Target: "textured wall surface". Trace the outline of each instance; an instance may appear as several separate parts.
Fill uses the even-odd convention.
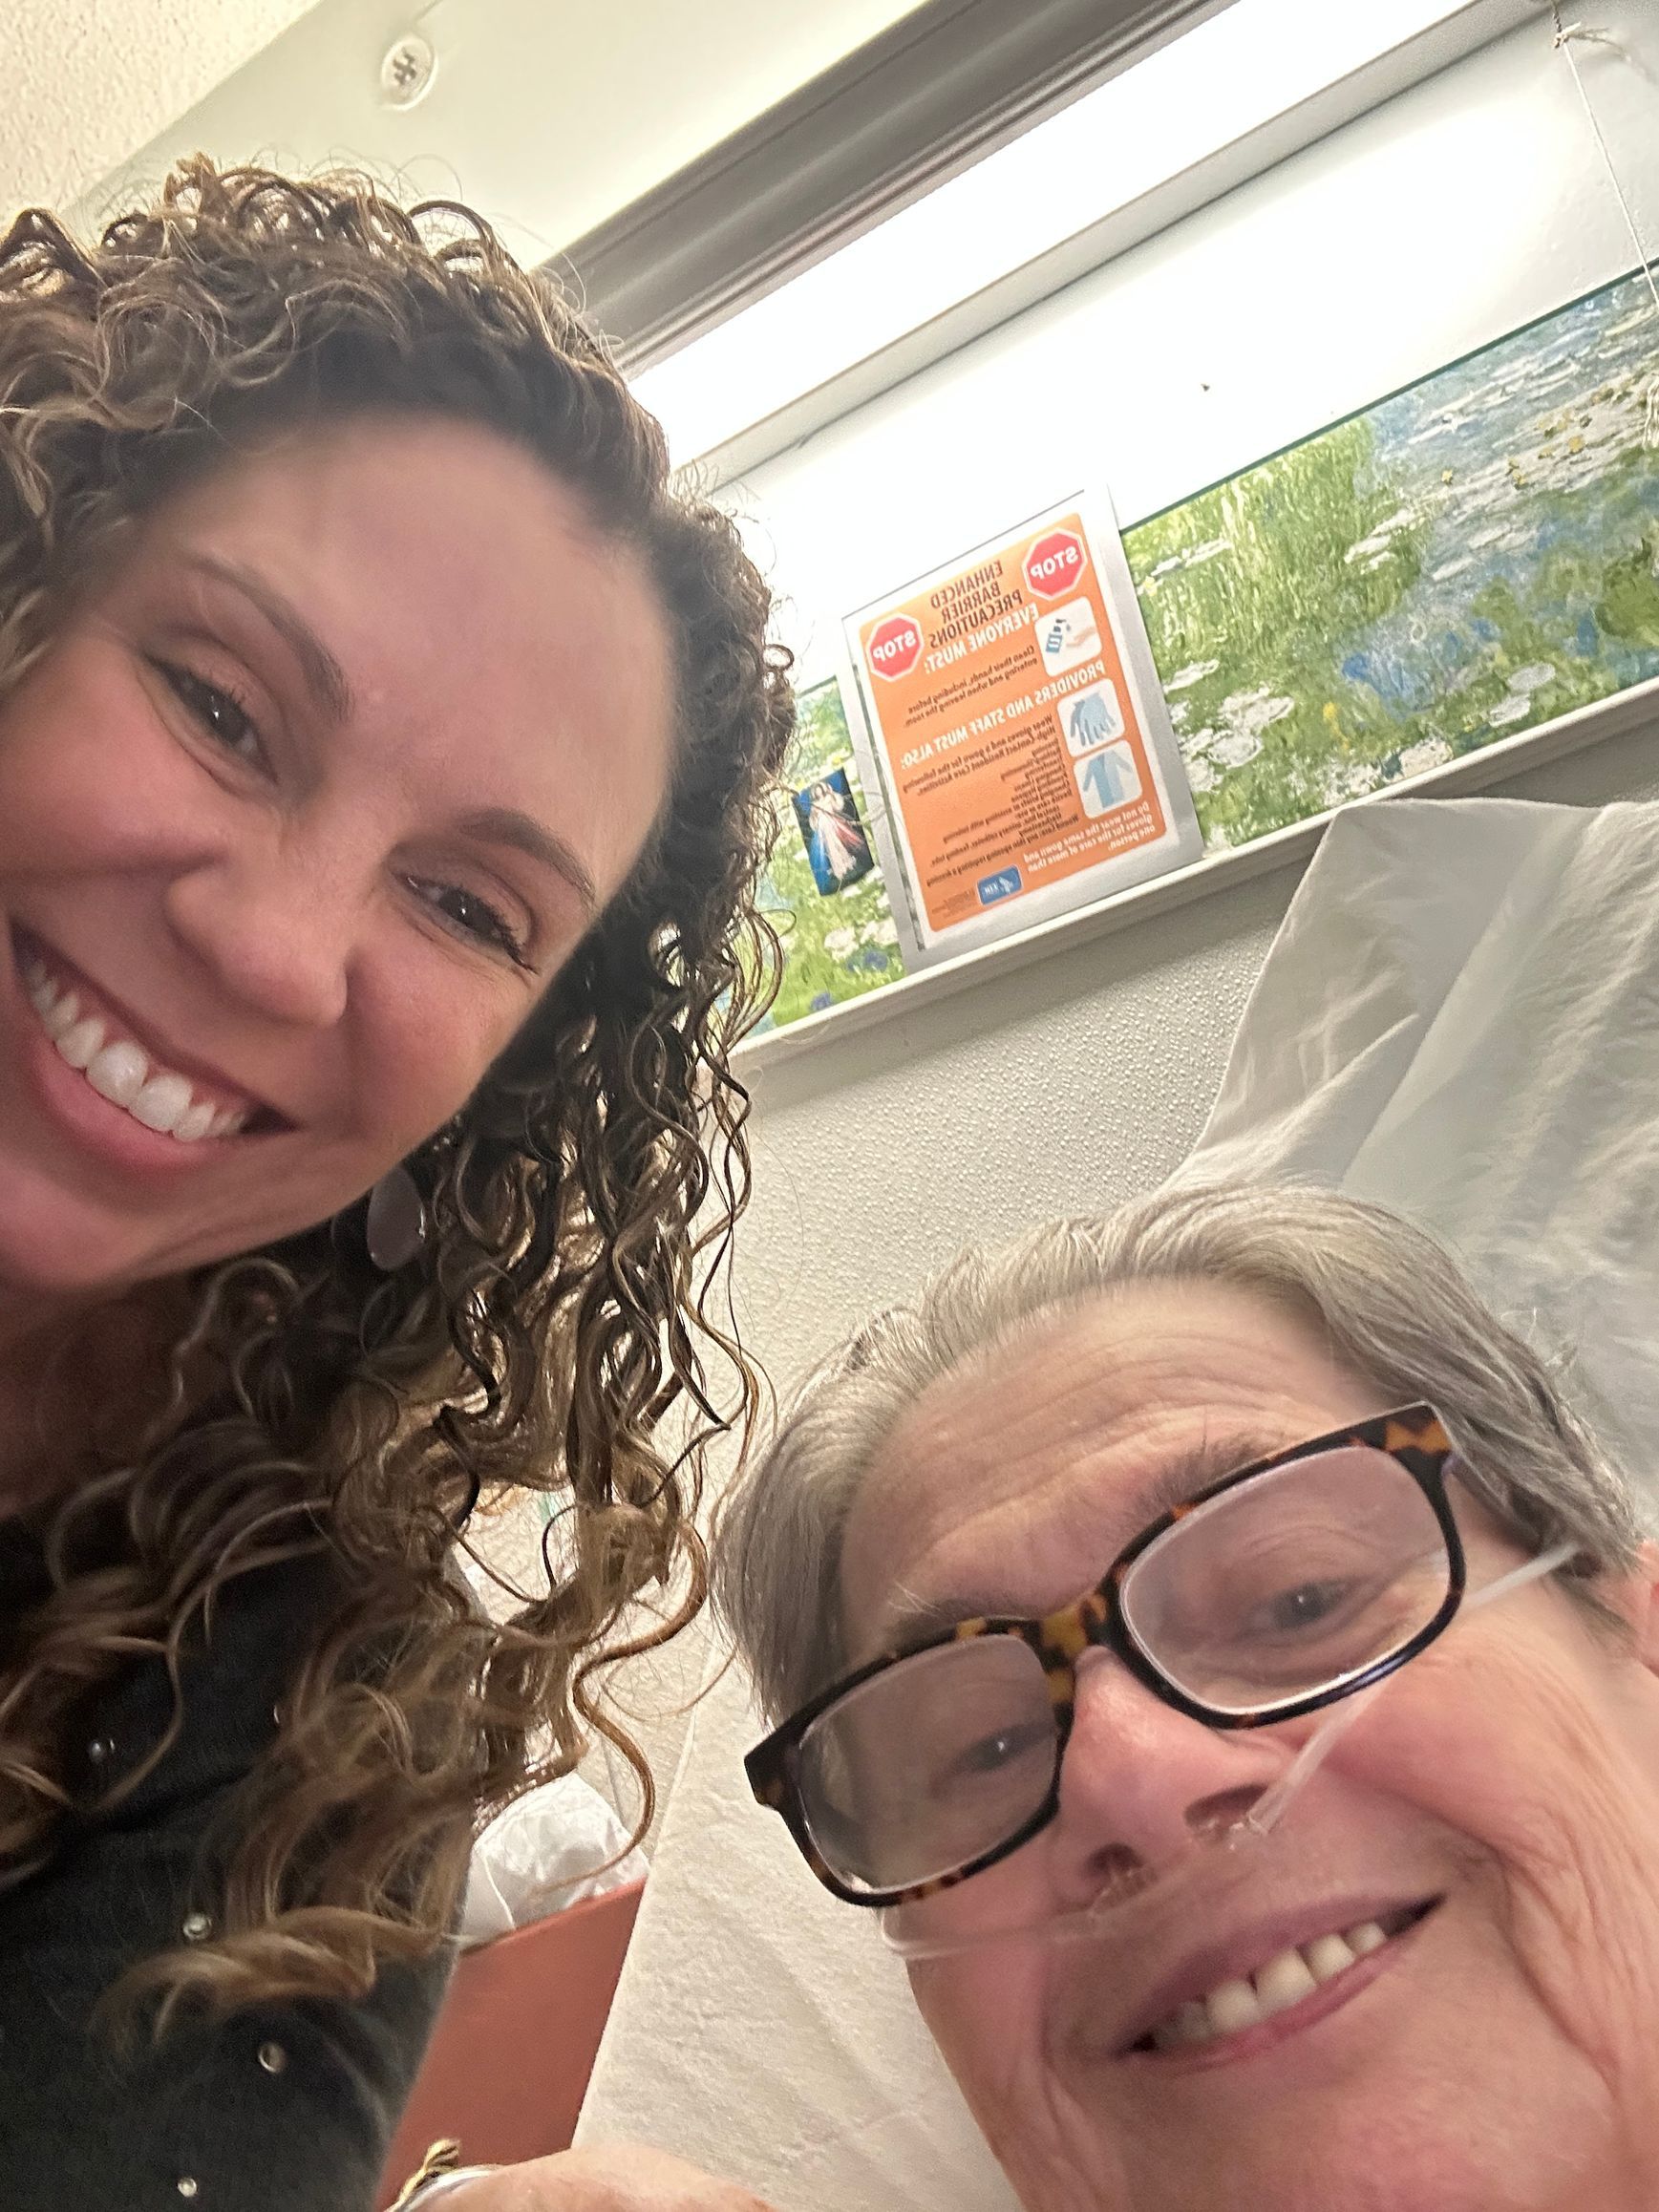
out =
[[[305,13],[310,0],[7,0],[0,11],[0,86],[4,87],[4,128],[0,132],[0,219],[30,202],[57,206],[72,202]]]
[[[1195,1139],[1219,1084],[1228,1041],[1296,878],[1287,870],[1012,972],[991,973],[976,988],[759,1074],[755,1202],[739,1244],[744,1330],[780,1383],[880,1302],[907,1293],[928,1270],[968,1239],[1000,1240],[1047,1213],[1104,1207],[1162,1179]]]

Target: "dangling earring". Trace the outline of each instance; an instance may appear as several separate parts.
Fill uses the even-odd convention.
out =
[[[377,1181],[369,1195],[365,1227],[369,1256],[377,1268],[387,1273],[396,1272],[415,1258],[425,1246],[429,1231],[429,1218],[425,1202],[409,1167],[398,1163]]]

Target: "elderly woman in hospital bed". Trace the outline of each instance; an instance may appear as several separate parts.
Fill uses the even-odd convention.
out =
[[[1244,1481],[1189,1537],[1150,1540],[1139,1577],[1067,1624],[1053,1708],[1072,1729],[1056,1813],[969,1879],[877,1909],[846,1905],[808,1875],[782,1826],[750,1802],[740,1756],[761,1732],[731,1681],[705,1702],[670,1806],[582,2134],[631,2133],[742,2177],[787,2212],[1007,2212],[1012,2201],[919,2026],[904,1968],[1028,2205],[1319,2203],[1323,2212],[1659,2203],[1636,2130],[1652,2105],[1655,1916],[1642,1558],[1616,1468],[1636,1479],[1648,1526],[1659,1411],[1659,807],[1395,799],[1333,822],[1266,960],[1200,1145],[1139,1225],[1082,1235],[1061,1273],[1173,1246],[1179,1190],[1319,1183],[1411,1218],[1455,1248],[1456,1266],[1362,1214],[1364,1268],[1329,1258],[1336,1220],[1310,1196],[1217,1201],[1188,1248],[1272,1247],[1290,1266],[1281,1293],[1206,1280],[1167,1322],[1164,1281],[1091,1289],[1059,1329],[1028,1321],[1006,1350],[945,1354],[948,1372],[854,1437],[858,1381],[840,1384],[840,1439],[874,1478],[842,1483],[854,1544],[824,1556],[795,1677],[749,1583],[756,1537],[727,1556],[728,1599],[756,1645],[775,1724],[865,1657],[996,1610],[1024,1621],[1076,1605],[1173,1500],[1300,1443],[1349,1439]],[[1226,1680],[1174,1602],[1225,1568],[1217,1530],[1283,1526],[1254,1506],[1364,1469],[1379,1478],[1371,1533],[1393,1530],[1392,1633],[1358,1639],[1382,1686],[1332,1697],[1341,1680],[1291,1681],[1304,1711],[1274,1710],[1284,1684]],[[1328,1296],[1412,1326],[1391,1351],[1343,1348],[1315,1317]],[[1029,1507],[996,1506],[995,1419],[1031,1475]],[[1292,1596],[1288,1642],[1317,1632],[1330,1591]],[[1352,2097],[1316,2095],[1375,2026]],[[974,1637],[1018,1673],[1043,1634]],[[1441,1509],[1455,1527],[1465,1590],[1448,1616],[1452,1554]],[[1429,1287],[1461,1321],[1427,1330]],[[1072,1857],[1088,1814],[1103,1840]]]
[[[1479,1291],[1521,1339],[1571,1351],[1565,1394],[1652,1505],[1652,1443],[1659,1433],[1659,807],[1402,799],[1344,814],[1330,828],[1261,973],[1209,1124],[1177,1183],[1315,1181],[1405,1213],[1446,1238]],[[883,1914],[844,1906],[806,1874],[779,1821],[743,1811],[741,1754],[761,1731],[729,1685],[700,1710],[583,2130],[636,2133],[742,2175],[785,2211],[1004,2212],[1010,2199],[922,2040],[898,1963],[875,1936]],[[1366,1851],[1405,1844],[1402,1818],[1489,1868],[1511,1901],[1505,1988],[1528,2003],[1527,1962],[1576,1894],[1587,1960],[1568,1989],[1538,1988],[1534,2025],[1563,2036],[1537,2107],[1553,2116],[1570,2079],[1605,2103],[1614,2161],[1622,2070],[1645,2064],[1651,2030],[1594,2013],[1609,1961],[1628,1982],[1631,2008],[1652,2010],[1650,1878],[1640,1870],[1632,1914],[1589,1882],[1630,1806],[1589,1753],[1646,1695],[1635,1620],[1592,1655],[1617,1688],[1547,1800],[1581,1858],[1548,1892],[1475,1834],[1485,1756],[1514,1756],[1508,1702],[1479,1731],[1482,1762],[1435,1747],[1457,1710],[1436,1711],[1435,1683],[1524,1631],[1578,1632],[1593,1577],[1560,1568],[1456,1618],[1378,1690],[1257,1731],[1202,1728],[1093,1645],[1082,1661],[1076,1750],[1087,1750],[1090,1708],[1120,1668],[1142,1717],[1246,1764],[1281,1744],[1281,1779],[1298,1744],[1353,1715],[1261,1841],[1261,1862],[1288,1852],[1339,1785],[1379,1818]],[[1391,2112],[1353,2103],[1347,2159],[1264,2086],[1197,2180],[1176,2161],[1167,2192],[1178,2204],[1264,2201],[1241,2158],[1263,2138],[1280,2143],[1282,2198],[1299,2174],[1345,2168],[1330,2203],[1457,2205],[1449,2180],[1416,2191],[1414,2164],[1443,2096],[1460,2100],[1462,2151],[1475,2158],[1496,2050],[1514,2078],[1526,2053],[1477,1983],[1459,1992],[1435,1995],[1460,2022],[1443,2090]],[[1623,2176],[1603,2187],[1570,2131],[1553,2127],[1532,2173],[1471,2186],[1476,2203],[1622,2203]],[[1378,1948],[1376,1984],[1285,2047],[1352,2032],[1468,1922],[1460,1909]],[[998,2001],[998,2039],[981,2039],[985,2065],[1017,2043],[1020,1946],[908,1962],[936,1989],[974,1972]],[[1361,1766],[1420,1713],[1414,1769],[1462,1788],[1462,1808],[1417,1805]],[[1169,1844],[1157,1855],[1158,1898],[1179,1904],[1182,1877],[1240,1876],[1255,1851],[1248,1832],[1219,1860]],[[1119,1522],[1078,1534],[1066,1589],[1031,1598],[1032,1608],[1078,1597],[1138,1532]],[[1087,1967],[1099,1948],[1083,1942],[1034,1942],[1047,1975],[1076,1975],[1106,2027],[1122,1995]],[[1480,1495],[1451,1461],[1443,1484],[1460,1530],[1473,1539]],[[1435,1870],[1399,1860],[1407,1905],[1441,1894]],[[960,1885],[959,1907],[1021,1866],[1018,1852]],[[1114,2169],[1076,2135],[1094,2202],[1111,2188]],[[1566,1683],[1554,1660],[1530,1686],[1564,1720]],[[1030,2128],[1083,2125],[1039,2095],[1021,2115]],[[1019,2175],[1051,2212],[1067,2212],[1064,2184]],[[1167,1965],[1204,1946],[1180,1916]],[[1499,1565],[1467,1543],[1471,1596]],[[1013,1603],[983,1585],[917,1595]],[[1414,2043],[1445,2049],[1428,2006]],[[1220,2045],[1216,2082],[1246,2080]],[[694,2058],[683,2044],[686,2008],[700,2020]],[[1359,1916],[1328,1932],[1372,1942]],[[1521,1748],[1536,1766],[1545,1747],[1538,1727]],[[710,1955],[719,1955],[719,1996],[707,1995]],[[1539,2143],[1529,2105],[1517,2139]],[[1055,1849],[1056,1821],[1030,1842]],[[1308,1973],[1341,1961],[1324,1946]]]
[[[732,1509],[723,1569],[725,1602],[777,1728],[749,1761],[757,1795],[782,1812],[813,1871],[839,1898],[881,1912],[928,2026],[1027,2212],[1528,2209],[1577,2203],[1620,2212],[1659,2203],[1652,2022],[1659,2008],[1659,1553],[1639,1543],[1631,1497],[1525,1343],[1489,1312],[1435,1242],[1385,1210],[1315,1190],[1241,1185],[1161,1194],[1104,1222],[1054,1223],[1004,1253],[959,1260],[908,1309],[882,1315],[818,1372]]]

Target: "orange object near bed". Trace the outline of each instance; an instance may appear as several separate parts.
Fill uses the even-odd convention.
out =
[[[389,2155],[379,2201],[388,2205],[436,2139],[458,2139],[466,2163],[507,2163],[540,2157],[569,2147],[645,1884],[638,1882],[583,1902],[460,1955],[417,2080]]]

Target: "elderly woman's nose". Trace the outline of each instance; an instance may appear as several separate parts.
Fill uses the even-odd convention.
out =
[[[166,896],[168,919],[176,935],[222,990],[255,1011],[285,1025],[321,1029],[337,1021],[345,1010],[352,954],[367,903],[354,872],[338,859],[283,842],[253,853],[225,857],[175,878]]]
[[[1261,1734],[1217,1731],[1160,1701],[1104,1651],[1079,1672],[1074,1724],[1062,1765],[1056,1844],[1067,1882],[1097,1886],[1101,1865],[1158,1864],[1242,1818],[1282,1771],[1286,1755]]]

